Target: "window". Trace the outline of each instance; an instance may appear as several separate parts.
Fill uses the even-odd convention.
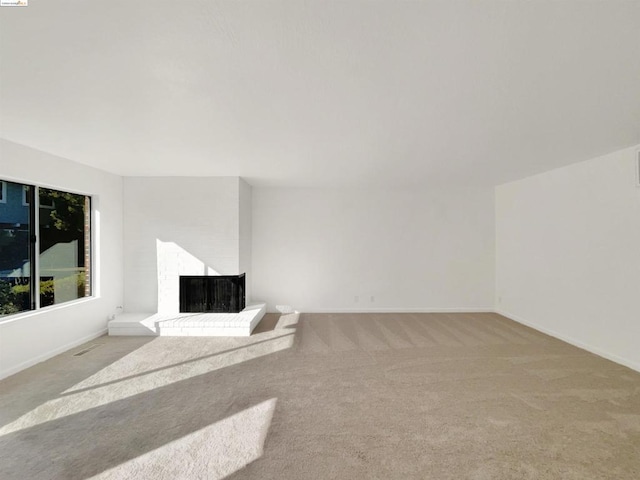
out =
[[[49,197],[42,199],[41,197],[39,207],[42,208],[54,208],[55,206],[53,199]],[[29,187],[25,185],[22,191],[22,202],[23,206],[29,206],[30,202],[28,192]]]
[[[0,316],[62,303],[91,295],[91,198],[85,195],[3,181],[6,189],[5,204],[0,205]],[[40,278],[36,286],[32,278]]]

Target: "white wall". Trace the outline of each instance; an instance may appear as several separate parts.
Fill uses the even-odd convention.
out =
[[[509,317],[621,363],[640,371],[640,188],[636,184],[637,174],[636,167],[637,151],[636,147],[500,186],[496,188],[496,231],[497,269],[496,304],[499,311]]]
[[[252,270],[252,187],[244,180],[240,178],[239,207],[239,273],[246,273],[246,290],[245,295],[248,302],[252,297],[252,283],[253,279]]]
[[[240,260],[241,226],[240,217],[241,189],[246,201],[247,187],[240,188],[243,183],[238,177],[126,177],[124,183],[125,277],[125,310],[131,312],[149,312],[178,313],[178,275],[234,275],[240,273]]]
[[[122,178],[58,157],[4,140],[0,140],[0,178],[92,195],[95,209],[93,232],[97,242],[93,244],[97,279],[94,283],[94,297],[0,319],[0,379],[101,334],[106,331],[107,318],[123,301],[122,276]]]
[[[491,310],[493,306],[494,284],[494,196],[492,188],[455,188],[420,191],[258,188],[253,187],[253,295],[256,300],[267,301],[270,311],[278,305],[288,305],[300,311],[354,311],[387,310],[398,311]]]

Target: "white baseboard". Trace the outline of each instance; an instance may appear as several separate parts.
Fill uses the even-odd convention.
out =
[[[499,314],[507,318],[546,334],[589,352],[634,370],[640,372],[640,363],[634,362],[591,345],[585,343],[572,337],[562,334],[548,328],[542,327],[535,323],[501,309],[495,309],[495,313]]]
[[[63,346],[56,348],[45,353],[2,371],[0,371],[0,380],[15,374],[36,364],[44,361],[64,352],[101,336],[107,333],[107,329],[106,328],[69,343]]]
[[[401,307],[358,308],[323,308],[295,309],[301,313],[457,313],[492,313],[495,311],[493,306],[480,306],[476,307],[444,307],[440,308],[424,307],[405,308]],[[270,311],[270,313],[281,313],[277,311]]]

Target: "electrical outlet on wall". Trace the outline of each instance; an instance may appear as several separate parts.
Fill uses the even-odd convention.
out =
[[[357,295],[355,296],[354,297],[354,302],[357,303],[359,302],[359,296]]]
[[[371,303],[375,302],[375,296],[372,295],[370,298]]]
[[[121,306],[116,306],[115,311],[115,313],[110,313],[107,318],[109,322],[110,321],[115,319],[117,315],[119,315],[123,313],[123,307]]]

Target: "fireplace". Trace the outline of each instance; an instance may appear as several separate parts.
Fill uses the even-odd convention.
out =
[[[179,311],[183,313],[205,312],[222,313],[236,313],[242,311],[245,307],[245,274],[225,276],[180,276],[180,294]]]

